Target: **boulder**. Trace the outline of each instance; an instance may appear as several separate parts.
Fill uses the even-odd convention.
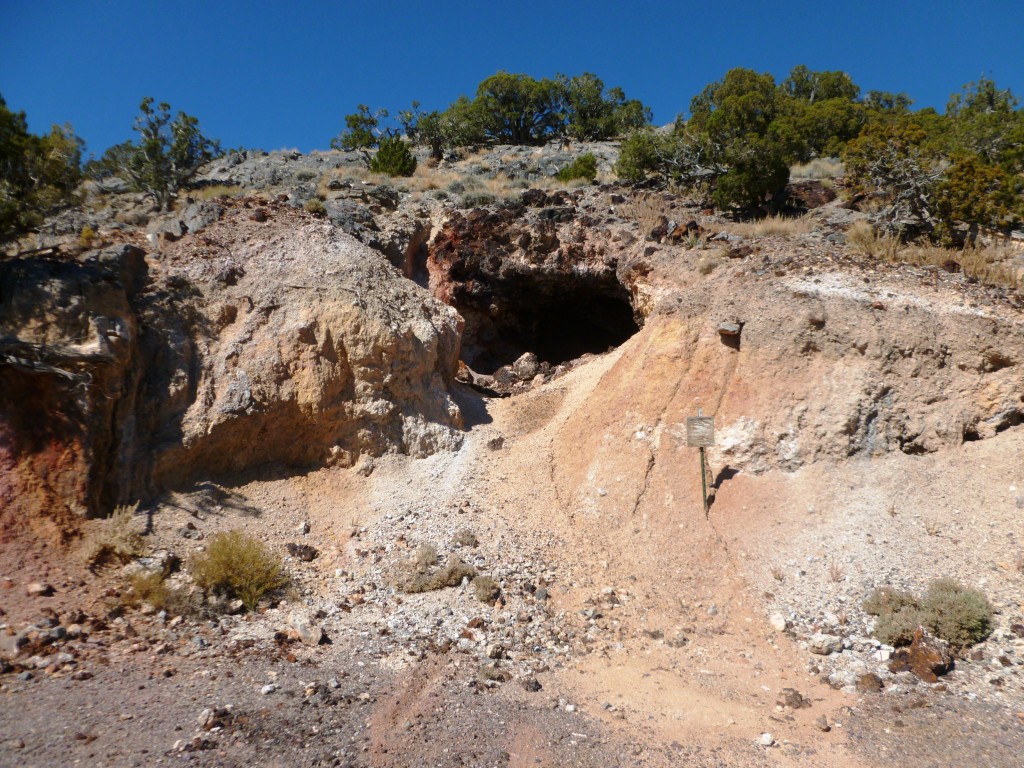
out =
[[[919,627],[914,633],[913,640],[909,648],[897,650],[894,654],[889,666],[890,671],[896,672],[909,671],[925,682],[932,683],[937,682],[938,677],[947,674],[955,665],[947,643],[927,633],[924,629]]]
[[[811,636],[808,640],[808,650],[812,653],[819,655],[828,655],[836,653],[840,653],[843,649],[843,641],[841,637],[828,634],[817,633]]]
[[[323,636],[323,632],[321,628],[313,624],[311,620],[306,616],[295,613],[290,614],[289,623],[291,634],[305,645],[314,646],[319,645]]]

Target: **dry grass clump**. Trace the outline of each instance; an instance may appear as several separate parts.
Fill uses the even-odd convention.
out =
[[[120,600],[123,605],[138,609],[145,605],[151,606],[154,611],[164,611],[172,615],[182,615],[199,614],[199,607],[185,589],[170,586],[167,582],[167,574],[161,571],[140,571],[130,576],[128,593]]]
[[[880,235],[868,221],[861,220],[853,223],[845,233],[847,244],[855,252],[873,258],[890,261],[896,260],[900,245],[899,240],[892,235]]]
[[[191,565],[192,576],[198,586],[208,592],[242,600],[248,611],[254,611],[260,598],[269,593],[281,589],[289,582],[281,560],[255,538],[239,530],[232,530],[213,535],[205,552],[193,558]]]
[[[231,198],[240,196],[244,194],[244,190],[241,186],[235,185],[223,185],[220,184],[201,187],[190,191],[190,196],[197,200],[205,201],[223,197],[227,197]]]
[[[745,237],[792,236],[807,234],[814,230],[815,222],[810,216],[790,217],[779,215],[773,215],[757,220],[746,222],[729,223],[722,228],[729,233]]]
[[[961,271],[967,276],[984,284],[1004,286],[1017,289],[1021,286],[1021,276],[1018,270],[1012,266],[1013,252],[1004,247],[996,246],[956,249],[927,245],[914,244],[906,247],[898,253],[897,260],[920,266],[933,266],[956,272]]]
[[[453,553],[441,567],[437,565],[437,550],[432,545],[426,544],[418,548],[412,560],[399,570],[393,583],[396,588],[409,593],[417,593],[436,590],[460,585],[464,579],[474,579],[477,575],[476,570]]]
[[[670,203],[662,195],[655,193],[640,193],[623,203],[618,205],[616,209],[617,214],[624,219],[634,221],[643,233],[648,233],[661,224],[663,217],[667,219],[678,218],[678,214],[670,207]]]
[[[923,243],[902,244],[896,236],[879,234],[869,222],[861,220],[851,225],[846,232],[847,245],[856,252],[883,261],[904,263],[926,267],[936,267],[952,272],[962,272],[967,276],[982,283],[1017,288],[1021,286],[1022,278],[1018,268],[1013,267],[1014,251],[1005,245],[969,246],[962,249],[949,248]]]
[[[305,211],[315,216],[325,216],[327,212],[326,206],[325,206],[323,201],[317,198],[312,198],[305,203],[304,206]]]
[[[108,520],[104,523],[102,528],[96,532],[87,540],[84,555],[87,566],[93,570],[112,564],[122,564],[145,554],[145,547],[141,533],[135,529],[133,518],[138,509],[139,504],[117,506]]]
[[[920,599],[910,593],[888,588],[875,589],[861,605],[867,613],[878,616],[874,635],[884,643],[895,647],[912,643],[914,631],[923,626],[955,647],[966,647],[982,641],[993,631],[993,610],[986,597],[979,591],[965,587],[954,579],[944,578],[932,581],[924,597]]]
[[[475,596],[481,602],[491,604],[500,596],[501,589],[499,583],[489,576],[478,576],[471,581]]]
[[[703,252],[696,263],[697,269],[701,275],[709,275],[719,266],[725,261],[723,251],[716,249],[712,251]]]
[[[790,167],[790,179],[794,181],[807,180],[816,180],[833,179],[841,177],[846,173],[842,161],[837,158],[815,158],[806,163]]]

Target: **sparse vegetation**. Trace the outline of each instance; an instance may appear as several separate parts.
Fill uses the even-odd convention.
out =
[[[841,177],[845,174],[845,169],[842,163],[838,158],[818,157],[812,159],[805,163],[796,164],[790,168],[790,179],[795,180],[827,180]]]
[[[129,505],[121,505],[115,508],[109,519],[103,522],[100,529],[91,535],[86,543],[85,560],[89,568],[95,570],[107,565],[126,563],[134,558],[144,555],[146,550],[142,535],[136,528],[134,517],[140,504]]]
[[[281,560],[255,538],[239,530],[232,530],[213,535],[205,552],[195,557],[191,564],[192,577],[200,588],[213,594],[240,599],[249,611],[255,611],[258,602],[264,595],[280,589],[289,582]]]
[[[133,606],[137,607],[146,602],[158,611],[165,609],[170,601],[171,591],[166,583],[165,574],[159,571],[143,571],[132,575],[130,579],[130,591],[129,600]]]
[[[795,236],[810,233],[814,228],[814,220],[808,216],[795,217],[778,215],[774,215],[746,222],[727,223],[723,228],[730,233],[747,237],[788,236]]]
[[[620,217],[636,222],[642,233],[647,234],[660,224],[663,218],[668,219],[673,215],[673,211],[663,195],[656,193],[640,193],[632,196],[625,202],[617,206],[616,211]]]
[[[304,210],[309,213],[316,216],[325,216],[327,212],[324,202],[317,198],[312,198],[304,204]]]
[[[936,267],[951,272],[961,272],[969,278],[986,284],[1018,288],[1021,282],[1018,268],[1014,267],[1015,253],[1005,246],[970,246],[963,248],[952,248],[923,243],[902,243],[897,235],[879,233],[869,222],[861,220],[851,225],[846,232],[847,243],[854,252],[883,261],[907,263],[917,266]]]
[[[228,198],[237,197],[245,193],[243,188],[236,185],[230,185],[216,184],[214,185],[202,186],[190,192],[191,196],[197,200],[211,200],[224,197]]]
[[[875,589],[864,601],[862,606],[866,612],[877,617],[875,636],[884,643],[895,646],[907,645],[912,641],[914,632],[919,627],[925,627],[942,639],[957,647],[966,647],[982,641],[992,632],[993,611],[987,599],[980,591],[965,587],[954,580],[946,578],[932,581],[925,595],[921,600],[910,593],[888,588]]]
[[[84,248],[90,248],[96,240],[97,235],[94,229],[89,226],[85,226],[81,231],[79,237],[79,244]]]

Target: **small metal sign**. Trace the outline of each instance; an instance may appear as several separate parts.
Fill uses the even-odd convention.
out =
[[[714,443],[714,417],[708,417],[698,416],[696,417],[687,417],[686,422],[686,441],[688,447],[695,447],[702,448],[713,447]]]

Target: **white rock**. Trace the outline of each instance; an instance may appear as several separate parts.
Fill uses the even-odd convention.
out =
[[[279,687],[275,684],[267,684],[260,689],[260,693],[263,695],[268,695],[276,691]]]
[[[780,613],[774,613],[769,618],[769,622],[773,629],[779,632],[784,632],[789,627],[789,623],[785,617],[785,616]]]
[[[828,655],[841,652],[843,649],[843,639],[839,636],[818,633],[808,638],[808,650],[812,653],[820,655]]]
[[[775,742],[773,734],[766,732],[760,736],[759,741],[759,745],[766,747],[771,747]]]
[[[306,617],[296,613],[290,614],[289,624],[294,633],[303,644],[311,646],[316,646],[320,643],[323,633],[321,628],[313,625],[311,621]]]

